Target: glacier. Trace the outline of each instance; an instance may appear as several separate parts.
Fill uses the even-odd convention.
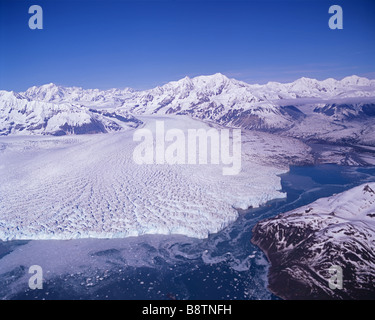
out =
[[[180,234],[201,239],[226,227],[238,217],[238,210],[258,206],[272,199],[285,197],[281,190],[279,174],[286,172],[288,159],[295,154],[295,159],[305,159],[309,147],[292,138],[279,138],[260,132],[248,132],[243,135],[242,160],[242,172],[235,176],[223,176],[219,165],[136,165],[131,157],[136,143],[131,139],[134,129],[124,131],[93,135],[47,136],[14,136],[0,137],[0,240],[34,239],[117,238],[147,234]],[[183,129],[192,128],[211,128],[208,124],[188,117],[174,116],[144,116],[140,118],[146,127],[152,128],[156,119],[165,121],[167,127]],[[272,157],[276,152],[278,157]]]

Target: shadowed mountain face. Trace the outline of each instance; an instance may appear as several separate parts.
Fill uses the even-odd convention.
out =
[[[107,132],[105,126],[99,121],[95,119],[90,119],[92,120],[88,123],[84,123],[81,125],[75,126],[69,125],[66,123],[60,127],[61,130],[54,132],[53,136],[54,135],[58,136],[62,135],[71,134],[90,134],[101,133],[105,133]]]
[[[369,117],[375,117],[375,103],[369,103],[347,104],[349,103],[343,104],[338,104],[335,103],[331,104],[327,104],[322,107],[315,107],[314,112],[323,114],[327,116],[332,117],[336,120],[348,120],[363,119]]]

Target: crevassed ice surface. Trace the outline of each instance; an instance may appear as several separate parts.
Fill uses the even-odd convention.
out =
[[[293,140],[283,139],[277,141],[257,133],[250,137],[243,135],[242,152],[242,172],[233,176],[222,176],[222,165],[139,165],[134,162],[132,155],[134,148],[139,142],[133,142],[133,130],[129,131],[107,134],[57,137],[5,137],[0,140],[0,240],[26,239],[114,238],[147,234],[181,234],[193,237],[203,238],[222,229],[239,216],[236,208],[256,207],[269,200],[282,197],[279,174],[287,171],[286,166],[281,166],[278,158],[273,165],[267,152],[274,152],[306,156],[305,146]],[[167,128],[209,128],[207,124],[184,117],[163,117]],[[154,128],[156,117],[146,118],[146,126]]]

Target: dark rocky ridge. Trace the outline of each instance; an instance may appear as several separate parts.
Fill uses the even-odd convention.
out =
[[[252,243],[260,247],[267,257],[271,264],[268,277],[269,281],[269,289],[278,296],[284,299],[366,299],[375,300],[375,250],[374,234],[368,223],[341,219],[336,213],[322,214],[312,207],[305,206],[299,209],[259,222],[253,229]],[[343,288],[330,289],[329,284],[330,275],[329,270],[332,265],[341,266],[343,274]],[[372,188],[367,185],[361,190],[371,201],[372,206],[374,202],[374,193]],[[368,218],[373,214],[366,214]]]

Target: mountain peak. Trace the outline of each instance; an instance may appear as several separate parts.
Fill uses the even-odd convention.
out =
[[[214,74],[211,76],[218,78],[223,78],[228,79],[225,75],[219,72]]]
[[[370,85],[372,81],[366,78],[357,76],[358,75],[351,75],[353,76],[348,76],[342,79],[341,82],[345,84],[354,85]]]
[[[59,86],[54,83],[50,82],[52,83],[45,84],[39,87],[39,88],[48,89],[58,88]]]
[[[352,75],[350,76],[345,77],[341,80],[357,80],[362,78],[357,75]]]
[[[204,75],[195,77],[191,80],[197,88],[209,88],[220,87],[225,86],[231,83],[230,79],[224,75],[220,73],[214,73],[216,74],[208,75]]]
[[[199,79],[207,81],[207,80],[211,80],[220,81],[227,80],[229,81],[230,79],[223,74],[221,73],[214,73],[216,74],[207,75],[203,75],[194,77],[192,80],[199,80]]]
[[[294,83],[302,83],[307,85],[319,82],[317,79],[305,77],[302,77],[298,79],[293,82]]]

